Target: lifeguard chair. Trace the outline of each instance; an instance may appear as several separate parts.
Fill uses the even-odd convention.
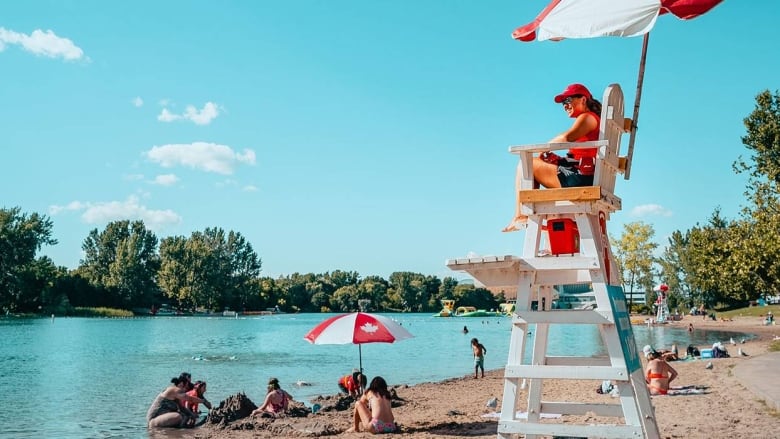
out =
[[[488,287],[517,288],[517,300],[507,364],[504,373],[504,389],[501,415],[498,425],[498,438],[508,438],[520,433],[532,439],[540,435],[612,438],[658,438],[659,434],[632,331],[628,311],[609,243],[606,225],[611,214],[621,209],[621,200],[614,193],[617,174],[624,172],[628,163],[619,156],[621,139],[631,121],[624,118],[623,92],[616,83],[607,87],[603,97],[599,139],[591,142],[539,144],[509,147],[510,153],[519,155],[521,172],[517,198],[522,205],[521,212],[529,217],[524,243],[522,257],[508,255],[449,260],[446,265],[453,270],[467,272]],[[532,168],[533,154],[575,148],[598,148],[593,186],[534,190]],[[606,356],[548,356],[548,340],[550,327],[561,324],[597,325],[607,351]],[[573,401],[542,401],[543,387],[547,380],[611,380],[620,392],[619,403],[593,403]],[[552,310],[553,286],[592,283],[597,306],[588,310]],[[569,415],[594,414],[601,417],[623,419],[623,423],[595,424],[562,423],[543,419],[542,413]],[[542,232],[550,233],[551,228],[558,233],[555,244],[560,251],[541,251]],[[526,382],[527,386],[526,405],[527,417],[517,416]],[[537,325],[532,344],[527,341],[530,324]],[[524,362],[525,352],[530,349],[530,363]]]
[[[657,298],[655,302],[656,308],[656,323],[667,323],[670,317],[670,313],[667,300],[668,296],[668,287],[663,283],[658,289],[658,294]]]

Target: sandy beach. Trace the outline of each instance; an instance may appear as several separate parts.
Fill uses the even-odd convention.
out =
[[[683,320],[669,324],[686,328],[691,321],[696,329],[710,328],[757,334],[757,338],[736,346],[726,345],[732,358],[671,362],[680,375],[673,385],[688,385],[707,386],[709,394],[652,397],[661,436],[665,438],[762,438],[777,437],[780,432],[780,413],[772,409],[758,396],[743,386],[733,373],[734,366],[765,354],[774,336],[780,336],[780,326],[762,326],[758,318],[737,318],[728,322],[705,320],[687,315]],[[476,379],[470,374],[440,382],[408,386],[393,382],[391,377],[386,377],[399,397],[394,413],[402,431],[385,437],[446,438],[457,436],[480,438],[495,438],[497,429],[497,418],[485,417],[495,410],[500,412],[500,401],[503,391],[503,369],[487,372],[485,379]],[[158,437],[245,438],[313,437],[340,435],[347,437],[373,437],[367,433],[344,433],[351,425],[351,409],[345,407],[342,400],[342,410],[334,409],[303,417],[287,417],[275,419],[258,419],[242,418],[218,424],[207,424],[197,429],[150,434]],[[599,383],[592,381],[555,381],[547,380],[543,400],[610,402],[612,396],[596,393]],[[590,416],[567,416],[548,421],[567,423],[615,423],[615,419]],[[486,407],[487,400],[499,398],[499,406],[495,409]],[[337,402],[334,397],[319,402],[324,408]],[[741,349],[750,356],[737,356],[737,348]],[[711,369],[704,368],[708,362],[714,363]]]

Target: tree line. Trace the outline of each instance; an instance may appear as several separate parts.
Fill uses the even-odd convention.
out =
[[[93,229],[83,241],[84,258],[74,270],[56,266],[50,258],[36,255],[44,245],[56,245],[50,217],[13,208],[0,208],[0,308],[6,313],[66,314],[75,307],[147,308],[165,303],[179,310],[262,310],[276,307],[287,312],[353,311],[358,309],[421,312],[439,311],[441,298],[455,299],[459,304],[494,310],[505,298],[469,284],[460,284],[452,277],[439,278],[418,273],[396,271],[387,279],[339,270],[318,274],[293,274],[276,278],[261,276],[261,260],[249,242],[238,232],[214,228],[159,240],[141,221],[115,221],[100,231]],[[717,207],[704,224],[673,232],[659,257],[652,226],[641,222],[627,223],[619,237],[610,237],[624,290],[652,292],[657,282],[669,284],[671,307],[689,307],[702,304],[709,308],[717,305],[736,306],[780,291],[780,163],[780,95],[765,90],[756,96],[756,107],[744,121],[747,133],[741,140],[749,154],[734,161],[733,171],[749,176],[740,218],[726,219]]]
[[[185,236],[168,237],[161,240],[140,221],[118,221],[109,223],[101,232],[94,228],[83,241],[84,258],[75,270],[58,267],[46,256],[36,258],[35,254],[44,245],[57,245],[52,235],[52,221],[44,215],[23,212],[16,207],[0,210],[0,307],[6,313],[68,314],[76,307],[104,307],[130,310],[149,309],[165,304],[180,311],[220,311],[226,308],[241,311],[264,310],[273,307],[285,312],[320,312],[366,310],[385,310],[419,312],[439,311],[442,298],[455,299],[460,304],[495,310],[504,299],[472,284],[460,284],[452,277],[439,278],[411,272],[395,272],[387,279],[377,276],[362,277],[356,272],[338,270],[319,274],[295,274],[274,278],[261,276],[261,260],[251,245],[240,233],[211,227]]]
[[[780,167],[780,95],[764,91],[756,96],[756,107],[744,120],[746,134],[740,139],[748,152],[733,163],[734,172],[747,174],[748,180],[744,193],[746,203],[736,219],[728,219],[723,217],[718,207],[703,224],[696,224],[688,230],[673,232],[659,257],[653,255],[658,246],[653,241],[654,231],[651,225],[640,222],[626,224],[621,237],[612,239],[625,291],[652,291],[655,282],[665,282],[670,288],[670,306],[689,307],[703,304],[706,308],[743,306],[762,297],[777,295],[780,290]]]

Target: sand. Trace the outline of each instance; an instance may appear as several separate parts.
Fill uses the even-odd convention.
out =
[[[700,318],[687,316],[681,321],[670,324],[686,328],[691,321],[696,328],[713,328],[757,334],[758,338],[736,346],[726,345],[733,358],[676,362],[670,363],[681,375],[673,384],[707,386],[709,394],[681,396],[653,396],[652,400],[661,436],[665,438],[767,438],[780,436],[780,413],[771,409],[756,395],[742,385],[733,375],[733,368],[740,363],[765,353],[774,336],[780,334],[780,326],[761,326],[758,318],[738,318],[730,322],[704,321]],[[499,409],[503,391],[503,369],[487,372],[485,379],[474,379],[472,374],[435,383],[425,383],[413,386],[392,385],[399,399],[395,403],[394,413],[402,432],[383,436],[390,438],[451,438],[455,436],[478,438],[496,438],[497,419],[482,416]],[[325,409],[340,402],[340,408],[300,417],[291,416],[275,419],[257,419],[243,418],[217,424],[209,423],[197,429],[163,433],[165,437],[228,438],[266,438],[340,436],[360,438],[374,437],[367,433],[343,433],[351,426],[352,412],[345,400],[332,396],[319,402]],[[545,380],[543,400],[616,402],[611,396],[597,393],[598,381],[559,381]],[[567,416],[546,422],[581,423],[615,423],[615,418],[598,418],[594,416]],[[491,398],[498,398],[499,406],[495,409],[485,406]],[[736,357],[737,347],[748,353],[749,357]],[[527,402],[522,394],[521,410]],[[711,369],[704,368],[708,362],[714,363]],[[774,379],[780,379],[780,373],[775,372]]]

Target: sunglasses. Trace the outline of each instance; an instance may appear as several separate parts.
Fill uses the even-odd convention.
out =
[[[568,105],[572,103],[573,99],[576,99],[582,97],[581,95],[573,95],[575,96],[570,96],[565,98],[561,103],[564,105]]]

